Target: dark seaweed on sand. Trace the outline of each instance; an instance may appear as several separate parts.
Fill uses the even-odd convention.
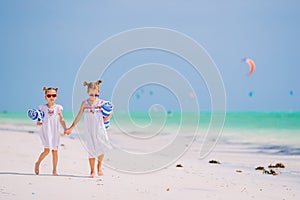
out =
[[[275,165],[271,165],[271,164],[267,167],[270,168],[285,168],[284,164],[282,163],[278,163]]]
[[[261,166],[257,167],[256,166],[255,170],[265,170],[265,168]]]
[[[218,161],[214,160],[210,160],[209,163],[214,164],[222,164]]]
[[[263,171],[264,174],[269,174],[274,176],[278,175],[275,171],[271,169],[270,171],[266,170]]]
[[[176,167],[181,168],[184,166],[181,164],[177,164]]]

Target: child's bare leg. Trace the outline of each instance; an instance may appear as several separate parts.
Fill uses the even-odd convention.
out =
[[[57,168],[58,158],[58,154],[57,150],[52,150],[53,165],[53,172],[52,172],[54,176],[55,176],[59,175],[57,173]]]
[[[89,158],[89,162],[91,171],[91,178],[95,177],[95,168],[94,170],[95,163],[95,158]]]
[[[44,150],[40,155],[37,162],[35,164],[35,174],[37,174],[38,176],[39,172],[39,168],[40,164],[45,157],[49,154],[50,150],[49,148],[44,148]]]
[[[102,161],[104,157],[104,154],[103,154],[99,156],[98,159],[97,169],[98,171],[98,176],[102,176],[103,175],[102,166]]]

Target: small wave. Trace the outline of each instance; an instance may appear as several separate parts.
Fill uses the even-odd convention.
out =
[[[296,148],[288,146],[273,145],[261,147],[258,148],[260,153],[272,154],[279,155],[300,155],[300,148]]]

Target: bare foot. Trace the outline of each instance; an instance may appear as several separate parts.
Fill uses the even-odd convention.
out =
[[[55,171],[53,171],[52,174],[54,176],[58,176],[58,173]]]
[[[99,169],[98,172],[98,176],[103,176],[103,172],[102,169]]]
[[[98,162],[97,167],[98,172],[98,176],[103,176],[103,174],[101,162]]]
[[[93,172],[92,171],[89,177],[90,178],[95,178],[95,173]]]
[[[39,173],[39,164],[37,163],[35,163],[35,169],[34,170],[36,175],[40,174]]]

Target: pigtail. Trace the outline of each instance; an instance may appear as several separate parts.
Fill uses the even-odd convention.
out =
[[[102,80],[98,80],[95,82],[91,82],[89,83],[86,81],[83,82],[83,86],[87,86],[87,92],[91,89],[95,89],[99,91],[100,91],[100,83],[102,83]]]
[[[90,84],[86,81],[84,81],[83,86],[88,86]]]
[[[99,84],[102,83],[102,80],[99,80],[95,82],[97,85],[101,85]]]
[[[55,90],[57,94],[58,88],[54,88],[50,87],[48,89],[45,85],[43,88],[43,92],[44,90],[46,95],[48,91],[51,90]]]

